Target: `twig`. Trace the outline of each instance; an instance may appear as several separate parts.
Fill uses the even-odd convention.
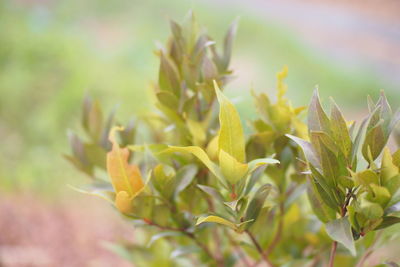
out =
[[[227,231],[225,233],[229,241],[234,248],[237,253],[242,261],[244,265],[245,266],[250,267],[252,266],[250,262],[248,261],[247,256],[243,253],[242,249],[232,237]]]
[[[223,264],[218,258],[214,256],[206,245],[202,243],[197,239],[193,233],[187,231],[186,229],[169,227],[167,226],[163,226],[151,221],[147,220],[145,220],[146,223],[151,226],[154,226],[162,230],[166,230],[180,232],[182,233],[193,240],[208,256],[216,262],[218,266],[223,266]]]
[[[346,215],[347,211],[347,207],[349,204],[353,195],[352,189],[350,189],[347,194],[345,200],[345,202],[341,208],[341,214],[340,214],[342,218]],[[328,267],[333,267],[337,249],[337,245],[338,245],[337,241],[332,242],[332,246],[329,260]]]
[[[374,251],[374,247],[378,240],[381,236],[382,235],[382,231],[380,231],[377,235],[373,243],[365,252],[358,262],[356,266],[357,267],[363,267],[365,262],[368,258],[373,252]]]
[[[263,260],[266,262],[269,267],[275,267],[269,259],[268,256],[263,253],[263,250],[260,245],[256,239],[250,231],[246,230],[245,232],[249,237],[259,253]]]
[[[268,248],[262,253],[267,256],[272,252],[279,242],[281,238],[284,224],[284,219],[283,221],[284,213],[284,201],[282,201],[279,206],[279,216],[278,227],[275,235]]]
[[[337,241],[334,241],[332,245],[330,256],[329,262],[328,266],[331,267],[333,267],[334,263],[335,255],[336,257],[337,243],[338,245]]]

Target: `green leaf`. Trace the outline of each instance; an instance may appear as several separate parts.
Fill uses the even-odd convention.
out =
[[[175,180],[176,179],[177,180],[176,184],[175,195],[177,195],[182,191],[186,189],[192,182],[193,180],[196,176],[198,170],[197,166],[193,164],[189,164],[181,168],[176,174]]]
[[[377,174],[373,171],[369,169],[356,173],[355,178],[355,180],[357,185],[362,185],[366,187],[367,187],[371,184],[375,184],[378,185],[379,183],[379,178]]]
[[[351,162],[349,162],[353,165],[355,162],[357,154],[359,150],[359,148],[363,134],[364,134],[365,128],[367,125],[367,124],[369,117],[366,117],[362,122],[359,128],[352,147],[351,154]]]
[[[219,117],[220,123],[220,128],[218,141],[219,149],[224,151],[233,157],[239,162],[243,163],[246,161],[245,152],[245,140],[242,126],[239,115],[236,109],[232,103],[223,95],[218,87],[217,83],[214,80],[214,85],[216,94],[220,105]]]
[[[176,237],[183,236],[185,235],[181,232],[175,231],[167,231],[163,232],[153,235],[150,240],[148,244],[147,243],[147,247],[151,247],[154,242],[162,238],[169,237]]]
[[[320,164],[313,147],[310,142],[289,134],[286,134],[286,136],[292,140],[298,145],[301,147],[305,156],[307,161],[311,163],[312,165],[317,167],[318,169],[320,165]]]
[[[326,223],[336,218],[336,211],[328,206],[325,202],[325,199],[323,199],[318,189],[319,184],[313,183],[311,183],[309,187],[307,189],[307,194],[312,208],[315,214],[322,222]]]
[[[328,184],[328,185],[332,187],[336,186],[337,182],[337,177],[341,176],[340,172],[340,166],[336,156],[325,144],[323,140],[323,135],[318,134],[320,133],[311,132],[312,143],[314,148],[318,155],[319,155],[324,176],[324,178]]]
[[[179,101],[177,97],[172,93],[169,91],[161,91],[156,94],[158,101],[162,103],[165,106],[171,109],[176,109],[179,105]]]
[[[223,203],[224,199],[220,192],[218,191],[214,188],[209,186],[203,185],[198,184],[197,187],[201,189],[202,191],[206,193],[212,197],[216,200]]]
[[[368,148],[369,148],[371,152],[372,160],[375,160],[381,153],[383,149],[387,142],[387,137],[385,137],[385,134],[382,126],[383,122],[383,120],[382,120],[373,127],[367,131],[366,135],[362,149],[362,153],[365,159],[369,162]]]
[[[163,90],[168,91],[172,93],[177,96],[181,95],[180,94],[180,80],[179,73],[174,63],[169,59],[162,53],[161,52],[160,59],[159,80],[159,85],[162,91]]]
[[[346,157],[350,155],[352,143],[346,122],[341,112],[335,102],[332,99],[331,120],[331,125],[332,137],[337,145],[338,145],[345,156]]]
[[[69,185],[70,188],[78,192],[82,193],[96,196],[104,199],[109,202],[109,203],[114,204],[115,197],[115,193],[113,188],[111,184],[110,183],[102,182],[97,182],[81,187],[75,187],[71,185]]]
[[[391,195],[387,188],[373,184],[371,184],[372,194],[369,194],[367,198],[368,200],[379,204],[384,209],[389,202],[391,198]]]
[[[315,180],[311,181],[316,184],[316,188],[318,191],[323,201],[330,207],[335,210],[339,210],[338,209],[339,204],[334,195],[332,190],[333,188],[328,185],[325,179],[320,172],[311,165],[310,166],[312,176]]]
[[[190,254],[199,252],[201,250],[198,246],[194,246],[194,245],[192,246],[181,246],[177,248],[171,253],[170,258],[172,259],[183,256],[187,254]]]
[[[382,208],[379,204],[371,202],[363,198],[360,207],[360,212],[367,218],[372,220],[377,219],[383,216],[384,212]]]
[[[350,224],[347,216],[342,218],[341,218],[330,222],[326,224],[326,230],[328,235],[334,240],[340,243],[346,247],[351,253],[354,256],[356,256],[356,251]]]
[[[226,70],[228,67],[230,62],[232,51],[233,41],[237,30],[238,20],[235,20],[230,26],[228,31],[225,37],[224,41],[224,45],[222,65],[222,70]]]
[[[171,166],[160,164],[158,164],[153,170],[152,174],[153,178],[152,177],[152,182],[154,186],[165,199],[170,200],[174,193],[176,185],[175,171]]]
[[[321,131],[326,133],[329,134],[331,130],[330,127],[330,121],[328,117],[324,111],[320,103],[318,92],[318,89],[315,89],[312,98],[308,111],[308,125],[309,131]]]
[[[376,228],[374,229],[376,230],[383,229],[395,224],[400,223],[400,217],[390,216],[385,216],[382,218],[383,220],[380,225]]]
[[[219,224],[224,225],[236,231],[238,228],[235,223],[229,221],[225,219],[218,216],[210,215],[212,216],[203,217],[199,218],[196,223],[196,227],[197,226],[203,223],[215,223]]]
[[[248,206],[246,211],[245,218],[246,221],[251,220],[256,220],[263,206],[265,201],[271,190],[272,186],[269,184],[265,184],[259,188],[250,202]],[[247,227],[251,227],[251,223],[248,223]]]

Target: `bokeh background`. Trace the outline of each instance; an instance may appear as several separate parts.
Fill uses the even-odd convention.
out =
[[[107,111],[118,105],[117,117],[122,121],[154,109],[152,105],[151,83],[157,79],[158,61],[154,53],[158,42],[165,43],[169,32],[169,18],[181,21],[189,10],[193,10],[201,24],[220,42],[231,21],[239,17],[240,21],[233,56],[233,68],[237,77],[226,89],[227,94],[234,99],[245,120],[255,115],[249,89],[274,93],[275,73],[285,65],[289,66],[288,95],[296,105],[307,105],[313,89],[318,85],[325,104],[329,103],[329,95],[343,108],[348,119],[359,119],[366,111],[366,98],[368,94],[376,99],[381,89],[385,90],[391,104],[395,107],[400,106],[400,2],[396,0],[374,1],[260,0],[210,0],[196,1],[170,0],[122,1],[88,0],[84,1],[72,0],[1,0],[0,8],[0,266],[24,266],[29,263],[38,266],[122,266],[129,265],[108,251],[110,241],[133,239],[132,229],[101,201],[74,192],[67,185],[84,184],[86,177],[75,170],[61,155],[68,152],[67,129],[79,130],[81,104],[84,96],[89,94],[99,99]]]

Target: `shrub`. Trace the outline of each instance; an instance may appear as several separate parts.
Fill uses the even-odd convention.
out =
[[[269,266],[333,266],[335,259],[338,266],[362,266],[379,243],[385,240],[384,229],[399,222],[400,182],[400,149],[393,153],[385,146],[400,117],[400,112],[393,113],[383,92],[377,103],[368,99],[369,115],[360,123],[346,121],[336,104],[332,101],[330,115],[326,114],[315,91],[308,109],[308,121],[305,125],[300,117],[305,107],[294,108],[285,97],[287,86],[284,81],[288,71],[286,67],[277,74],[277,95],[275,103],[265,94],[253,94],[259,118],[250,123],[253,130],[250,136],[245,136],[238,112],[222,91],[232,76],[230,62],[236,23],[232,24],[225,37],[222,47],[217,47],[214,40],[200,29],[192,15],[181,25],[171,21],[172,34],[166,46],[158,51],[160,62],[158,83],[154,86],[156,113],[123,127],[114,122],[114,111],[105,119],[99,103],[89,98],[84,101],[82,123],[86,139],[70,134],[72,155],[66,157],[81,171],[91,177],[92,181],[88,186],[76,190],[104,198],[139,229],[136,244],[122,243],[111,247],[140,266],[210,265],[215,266],[253,266],[263,263]]]

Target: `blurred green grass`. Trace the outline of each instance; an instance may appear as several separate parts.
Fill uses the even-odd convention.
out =
[[[4,190],[22,190],[47,195],[55,195],[67,192],[65,184],[79,182],[83,177],[62,158],[62,153],[69,153],[66,135],[67,128],[78,129],[82,99],[87,94],[94,96],[109,110],[116,104],[120,103],[117,115],[124,121],[134,114],[142,114],[151,107],[151,82],[157,79],[157,59],[154,55],[155,41],[165,42],[169,30],[168,19],[181,20],[190,8],[194,11],[200,23],[208,28],[209,33],[220,41],[230,22],[240,15],[240,25],[234,49],[233,66],[238,77],[227,89],[228,96],[241,98],[238,106],[245,119],[255,115],[249,90],[252,86],[257,90],[266,90],[272,93],[275,82],[275,74],[285,64],[289,66],[288,93],[295,105],[306,105],[315,85],[319,85],[322,98],[332,96],[348,110],[358,112],[364,105],[367,93],[377,97],[380,88],[388,89],[390,99],[396,91],[378,77],[362,68],[355,70],[330,62],[326,56],[317,53],[305,45],[297,35],[272,21],[257,16],[239,6],[215,5],[211,2],[169,1],[67,1],[45,2],[13,1],[0,1],[0,136],[2,143],[0,158],[0,187]],[[393,97],[394,103],[398,105],[400,98]]]

